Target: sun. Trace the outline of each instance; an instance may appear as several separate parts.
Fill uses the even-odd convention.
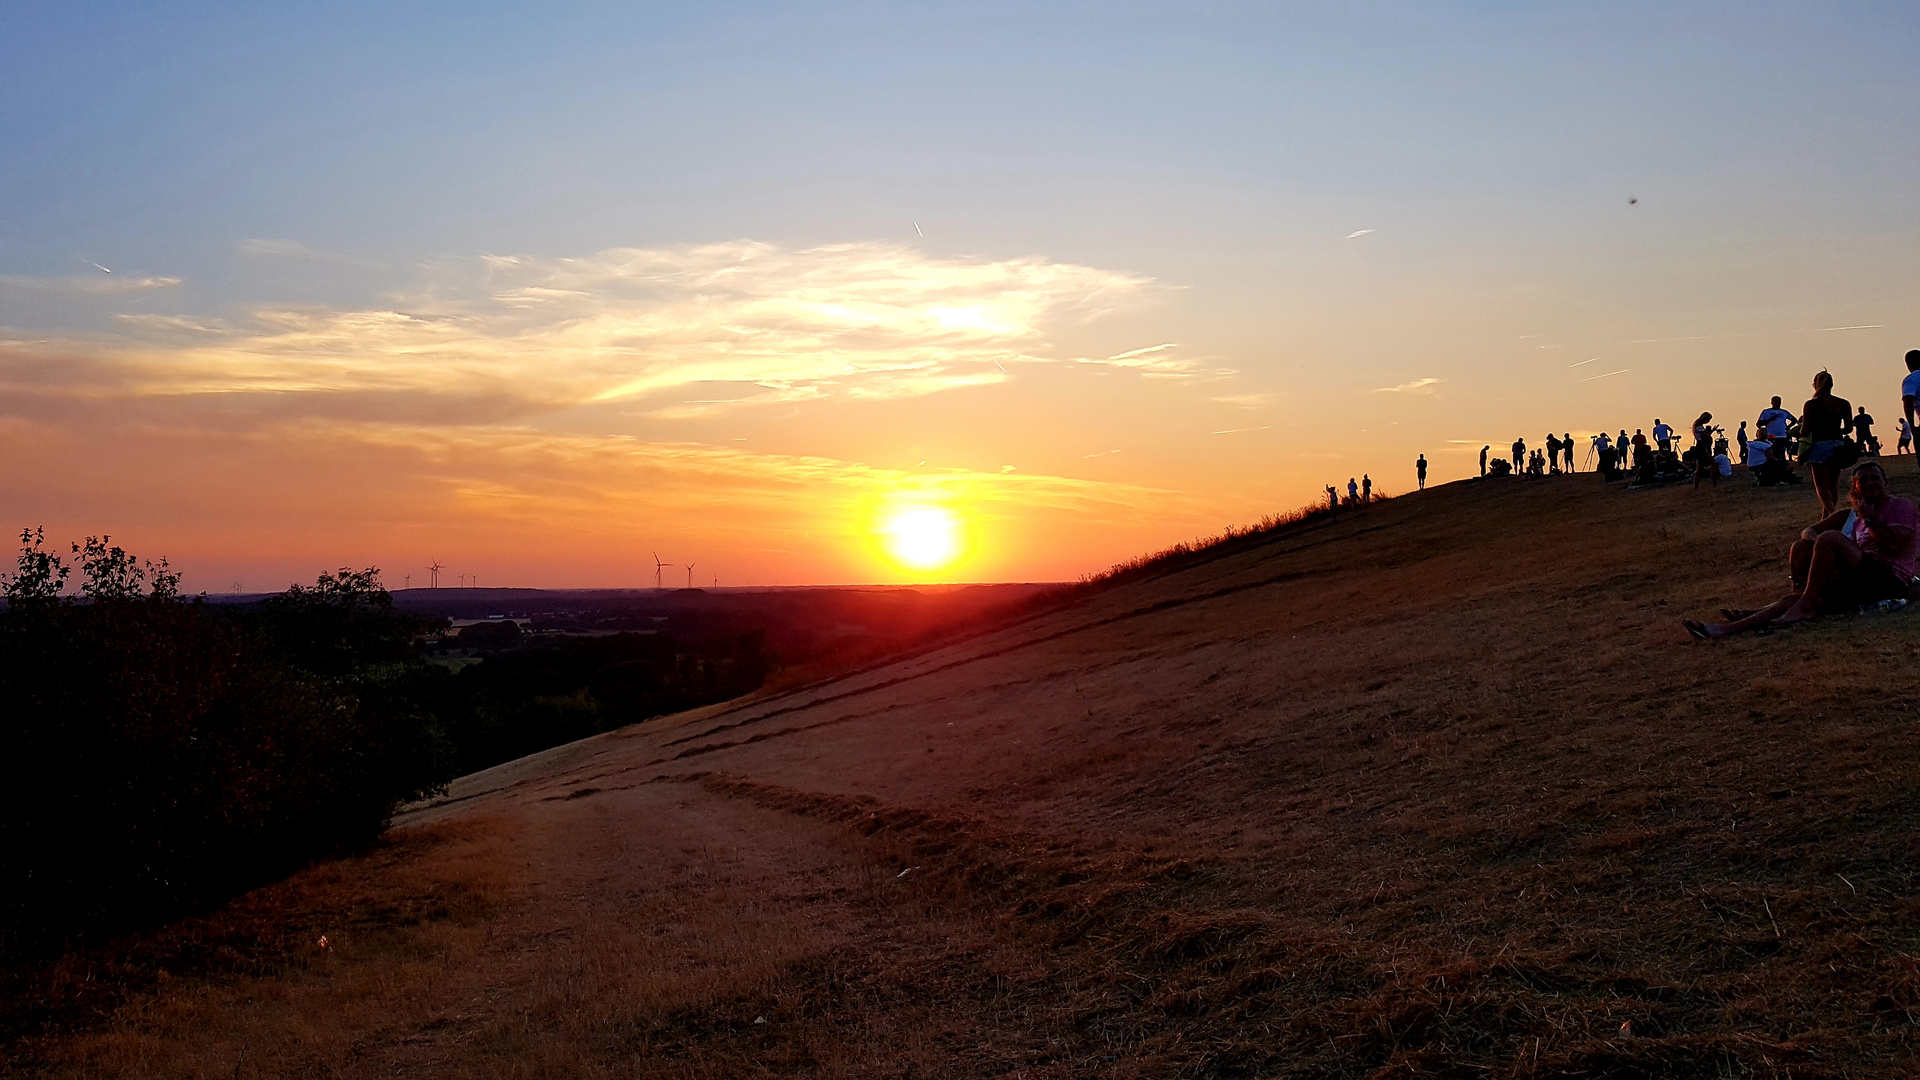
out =
[[[900,509],[887,519],[882,527],[888,552],[896,561],[909,568],[922,571],[938,569],[951,563],[960,555],[959,522],[950,511],[937,507],[917,506]]]

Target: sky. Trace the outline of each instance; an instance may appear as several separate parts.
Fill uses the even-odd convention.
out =
[[[262,591],[339,566],[381,566],[390,585],[421,584],[437,560],[444,584],[611,588],[679,583],[747,585],[1073,579],[1138,554],[1296,507],[1364,472],[1386,493],[1406,493],[1422,453],[1437,483],[1472,475],[1481,446],[1716,416],[1731,428],[1778,394],[1797,403],[1819,368],[1892,430],[1905,350],[1920,346],[1920,11],[1903,4],[990,3],[9,5],[0,23],[0,524],[69,539],[100,533],[184,572],[187,591]],[[892,543],[901,520],[949,521],[954,556],[918,565]]]

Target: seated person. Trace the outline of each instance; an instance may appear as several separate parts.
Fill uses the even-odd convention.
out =
[[[1850,610],[1883,600],[1907,598],[1912,588],[1915,569],[1916,527],[1920,525],[1920,514],[1911,502],[1890,495],[1883,467],[1871,460],[1855,468],[1852,478],[1850,506],[1805,529],[1789,550],[1789,572],[1796,591],[1755,612],[1724,611],[1729,621],[1710,625],[1687,619],[1683,624],[1693,637],[1708,641],[1750,630],[1789,625],[1815,618],[1818,614]]]

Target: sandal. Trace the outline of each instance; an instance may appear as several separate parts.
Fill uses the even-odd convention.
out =
[[[1690,635],[1697,640],[1705,641],[1712,640],[1712,636],[1705,625],[1696,620],[1683,620],[1683,625]]]

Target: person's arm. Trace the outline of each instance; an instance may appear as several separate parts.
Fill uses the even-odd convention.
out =
[[[1911,428],[1915,423],[1916,399],[1914,395],[1907,394],[1902,396],[1902,405],[1906,422]]]
[[[1837,531],[1843,526],[1849,513],[1853,512],[1851,507],[1839,510],[1804,529],[1801,535],[1802,538],[1810,541],[1817,540],[1819,535],[1826,532]]]

